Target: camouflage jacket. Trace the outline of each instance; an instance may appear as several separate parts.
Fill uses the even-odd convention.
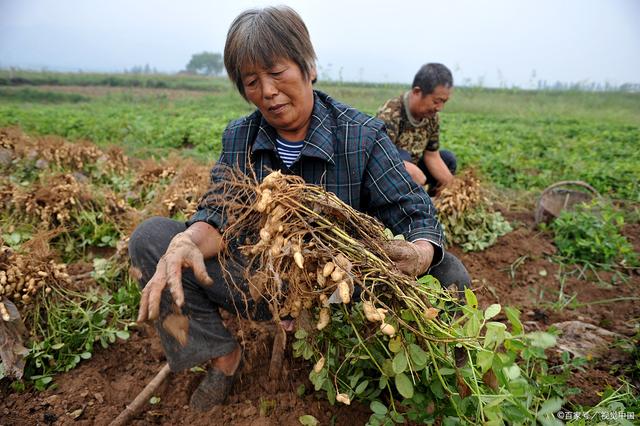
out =
[[[437,151],[439,148],[439,119],[438,114],[431,118],[425,120],[421,126],[415,127],[410,123],[405,110],[403,100],[403,95],[389,100],[377,111],[377,117],[384,122],[388,134],[392,142],[400,149],[406,150],[411,154],[413,162],[416,163],[421,159],[425,150],[432,151]]]

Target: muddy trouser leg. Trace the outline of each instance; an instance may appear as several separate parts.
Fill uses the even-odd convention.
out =
[[[219,312],[220,308],[246,317],[248,312],[254,312],[255,305],[248,294],[247,283],[240,279],[233,280],[239,288],[225,281],[217,256],[204,262],[208,273],[215,283],[211,287],[199,285],[190,269],[183,271],[183,287],[185,295],[185,302],[181,312],[189,318],[188,340],[184,348],[161,325],[166,316],[173,312],[172,301],[168,287],[162,294],[159,319],[155,324],[159,334],[167,359],[172,371],[180,371],[232,352],[238,345],[235,339],[224,326]],[[132,266],[139,269],[142,274],[140,284],[142,288],[153,275],[160,257],[164,254],[172,238],[187,228],[184,223],[161,217],[155,217],[147,220],[137,227],[130,239],[129,250]],[[268,319],[270,315],[267,308],[261,304],[254,315],[254,319],[263,320]],[[235,277],[242,277],[242,265],[237,261],[229,268]]]
[[[465,303],[464,288],[471,288],[471,279],[465,267],[457,257],[450,253],[445,251],[443,259],[438,265],[429,269],[428,273],[438,279],[443,288],[449,289],[451,287],[455,287],[456,295],[460,303]],[[467,356],[465,350],[461,348],[454,347],[454,356],[457,368],[461,368],[467,363]]]
[[[464,288],[471,287],[471,279],[465,267],[459,259],[454,255],[446,251],[445,251],[443,259],[437,266],[432,267],[428,270],[427,274],[431,275],[438,279],[438,280],[445,289],[455,285],[457,292],[464,292]]]

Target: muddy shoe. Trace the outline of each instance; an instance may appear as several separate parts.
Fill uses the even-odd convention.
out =
[[[223,404],[226,400],[233,386],[236,377],[240,371],[241,363],[233,375],[228,376],[218,369],[213,367],[208,369],[205,377],[192,394],[190,400],[190,406],[199,411],[208,411],[217,405]]]

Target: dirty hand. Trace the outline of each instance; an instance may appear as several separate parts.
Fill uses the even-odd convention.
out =
[[[434,249],[432,244],[427,241],[408,242],[403,240],[393,240],[386,243],[384,247],[387,254],[399,270],[411,276],[419,276],[424,274],[430,266],[434,255]]]
[[[138,317],[137,321],[141,322],[158,319],[161,296],[164,288],[168,285],[175,304],[180,309],[184,303],[184,294],[182,286],[182,269],[188,267],[192,269],[197,280],[204,285],[212,285],[213,281],[207,273],[202,252],[187,233],[183,232],[176,235],[171,241],[165,253],[159,261],[154,274],[142,291]]]
[[[438,183],[435,188],[435,197],[440,196],[442,191],[449,186],[455,186],[454,181],[455,183],[457,179],[459,179],[454,176],[451,180],[445,182],[443,181]]]

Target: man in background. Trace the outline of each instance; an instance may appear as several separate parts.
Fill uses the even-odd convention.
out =
[[[397,148],[408,172],[415,182],[421,186],[428,185],[429,195],[435,195],[438,189],[452,181],[456,168],[456,157],[452,152],[439,149],[439,121],[438,112],[442,110],[449,98],[453,88],[453,79],[450,70],[441,63],[429,63],[422,66],[415,76],[410,90],[399,96],[389,100],[378,110],[377,117],[384,121],[388,135]]]

